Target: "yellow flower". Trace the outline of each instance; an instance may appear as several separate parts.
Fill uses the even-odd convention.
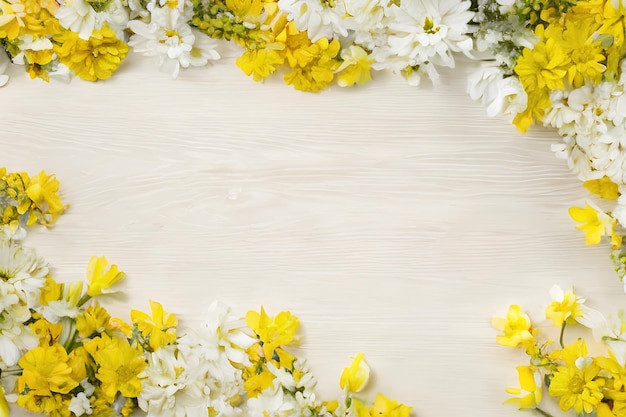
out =
[[[585,300],[574,294],[573,289],[565,292],[559,287],[555,285],[551,289],[550,293],[554,301],[546,308],[546,318],[551,319],[554,326],[561,327],[565,320],[569,324],[575,323],[576,319],[583,317],[584,313],[583,304]]]
[[[344,369],[341,375],[339,384],[341,389],[356,393],[361,391],[366,385],[369,379],[369,367],[364,359],[364,354],[358,353],[350,366]]]
[[[88,285],[87,294],[92,297],[108,293],[112,293],[111,287],[124,278],[125,274],[119,271],[117,265],[114,264],[109,267],[107,258],[103,256],[99,258],[94,255],[90,260],[87,269],[87,281]]]
[[[146,360],[141,350],[131,346],[123,339],[109,337],[105,332],[101,336],[84,343],[85,350],[91,355],[98,366],[96,377],[102,383],[101,388],[105,399],[111,403],[113,402],[118,391],[124,396],[130,398],[134,398],[138,396],[141,390],[141,382],[138,375],[146,366]]]
[[[248,76],[252,75],[254,81],[260,81],[268,77],[275,72],[278,67],[283,64],[284,58],[279,51],[272,49],[263,49],[259,50],[246,50],[236,61],[236,63],[243,71]]]
[[[20,34],[21,29],[25,26],[24,19],[26,17],[26,13],[24,9],[24,5],[18,0],[0,0],[0,9],[2,13],[0,16],[0,38],[5,38],[11,41],[15,40]]]
[[[366,405],[360,400],[356,398],[350,398],[350,404],[348,408],[345,412],[345,417],[370,417],[370,411]]]
[[[250,368],[246,369],[243,374],[244,380],[244,387],[248,397],[255,398],[267,388],[272,387],[275,376],[265,366],[257,364],[253,364]]]
[[[532,328],[532,324],[529,317],[523,313],[520,306],[514,304],[509,307],[506,318],[493,318],[492,323],[493,327],[505,333],[496,337],[496,342],[501,345],[515,348],[521,345],[527,350],[536,345],[535,332]]]
[[[4,389],[0,385],[0,417],[9,417],[9,409],[7,401],[5,395]]]
[[[76,317],[76,328],[79,333],[79,336],[83,338],[88,338],[110,329],[110,323],[111,317],[105,308],[102,307],[96,303],[96,304],[90,306],[79,315]]]
[[[588,361],[579,367],[575,365],[559,366],[554,374],[549,387],[549,392],[551,396],[560,397],[559,404],[561,410],[567,411],[573,408],[576,413],[581,414],[583,411],[588,414],[592,412],[598,405],[603,397],[602,388],[605,384],[605,380],[601,378],[597,378],[600,368],[593,362]]]
[[[42,209],[42,211],[55,215],[60,214],[64,211],[64,207],[59,198],[58,192],[60,185],[54,174],[48,176],[43,170],[40,173],[32,177],[26,191],[29,197],[38,207],[46,206],[48,209]]]
[[[412,408],[393,400],[388,399],[383,394],[377,394],[374,405],[370,411],[370,417],[409,417]]]
[[[39,317],[38,319],[29,325],[30,329],[38,338],[40,346],[49,346],[59,342],[60,337],[63,330],[63,325],[60,323],[55,323],[55,325],[37,314],[33,317]]]
[[[594,27],[589,25],[585,20],[571,18],[566,21],[566,29],[563,33],[561,47],[565,53],[571,58],[571,63],[567,69],[568,81],[574,88],[578,88],[585,84],[586,81],[597,85],[601,80],[602,74],[606,68],[601,62],[605,60],[600,43],[594,41]]]
[[[339,52],[340,46],[339,41],[335,38],[332,42],[325,38],[321,38],[310,46],[298,49],[293,53],[295,60],[298,64],[292,67],[292,71],[284,75],[285,82],[289,85],[293,85],[295,89],[302,91],[313,92],[317,92],[322,90],[331,84],[334,78],[334,72],[340,65],[336,58]]]
[[[351,45],[350,47],[341,51],[341,58],[344,60],[338,69],[337,82],[339,86],[344,87],[356,84],[358,85],[366,83],[371,80],[370,66],[374,61],[364,49],[359,46]]]
[[[287,345],[294,341],[295,334],[299,326],[299,320],[289,312],[280,312],[275,318],[270,318],[266,313],[262,306],[260,314],[255,311],[249,311],[246,316],[246,323],[256,334],[259,339],[262,343],[262,348],[264,356],[267,360],[271,359],[275,349],[281,346]]]
[[[585,208],[576,207],[572,207],[569,209],[569,213],[573,220],[582,224],[575,226],[579,229],[586,233],[586,244],[591,245],[598,244],[603,236],[611,236],[615,233],[616,219],[615,219],[603,212],[598,208],[587,202],[585,204]]]
[[[520,388],[509,388],[505,391],[512,395],[520,395],[523,389],[527,393],[524,397],[512,398],[504,402],[506,403],[511,403],[519,405],[519,409],[532,408],[537,406],[541,402],[542,396],[541,376],[538,372],[534,372],[530,366],[518,366],[517,368]]]
[[[53,392],[57,393],[66,394],[79,385],[79,381],[72,379],[72,369],[67,365],[68,356],[63,347],[58,344],[50,346],[39,346],[32,349],[25,354],[18,362],[19,366],[23,369],[23,373],[18,379],[18,392],[39,396],[51,396]]]
[[[138,310],[130,310],[131,320],[137,327],[147,341],[152,351],[156,351],[157,349],[175,341],[176,339],[176,327],[178,323],[176,316],[165,312],[161,304],[150,300],[152,317]]]
[[[67,66],[82,79],[90,81],[103,80],[108,78],[117,70],[128,51],[128,45],[117,38],[115,32],[105,23],[101,29],[94,30],[89,40],[80,39],[77,33],[68,30],[56,37],[55,51],[59,57],[59,61]]]
[[[604,177],[594,180],[590,180],[583,182],[583,186],[589,191],[594,194],[596,194],[605,199],[612,200],[616,200],[619,196],[618,185],[610,180],[610,178],[606,176],[602,176]]]
[[[549,94],[546,88],[538,90],[528,94],[527,105],[526,109],[522,112],[517,114],[514,119],[513,122],[519,131],[523,133],[526,132],[533,122],[543,120],[545,112],[552,105]]]
[[[528,93],[546,88],[550,91],[560,89],[564,89],[564,85],[563,81],[567,73],[566,69],[569,67],[570,59],[560,47],[555,38],[551,36],[544,39],[544,31],[543,26],[539,25],[536,31],[536,35],[542,40],[535,45],[533,49],[524,48],[522,55],[518,59],[514,70],[523,86]]]

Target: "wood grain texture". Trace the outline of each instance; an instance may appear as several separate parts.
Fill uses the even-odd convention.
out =
[[[0,96],[1,164],[12,170],[55,172],[62,183],[63,195],[71,208],[52,231],[35,230],[26,241],[49,261],[58,280],[82,279],[90,255],[105,255],[129,275],[122,296],[112,297],[108,305],[114,314],[127,319],[129,308],[148,309],[148,299],[159,300],[188,326],[198,321],[211,300],[220,299],[242,314],[263,304],[270,314],[289,309],[302,320],[302,352],[318,377],[321,399],[339,395],[338,376],[353,354],[364,352],[374,372],[370,395],[381,391],[414,407],[419,417],[480,415],[486,417],[519,416],[513,408],[502,405],[505,386],[517,385],[515,366],[524,363],[523,354],[497,346],[490,320],[514,302],[539,311],[548,303],[551,285],[576,286],[596,308],[624,305],[624,297],[605,248],[588,248],[566,212],[569,206],[582,203],[588,194],[549,149],[559,139],[554,133],[537,129],[522,137],[507,120],[486,118],[484,109],[465,94],[465,80],[474,65],[467,62],[442,74],[443,86],[414,88],[393,76],[378,76],[372,84],[356,89],[332,88],[320,94],[299,93],[275,79],[259,85],[244,76],[229,59],[207,69],[186,70],[176,81],[157,71],[150,61],[132,56],[110,81],[94,84],[74,80],[70,85],[32,81],[17,71]]]

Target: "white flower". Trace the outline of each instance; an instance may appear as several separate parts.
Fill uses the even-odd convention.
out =
[[[475,100],[480,100],[486,107],[488,116],[493,117],[500,115],[514,116],[525,109],[527,105],[527,95],[517,77],[508,77],[504,78],[502,71],[495,62],[490,65],[486,65],[469,78],[468,88],[468,92],[471,98]]]
[[[351,32],[354,39],[354,43],[361,46],[366,49],[373,50],[375,46],[385,44],[387,36],[387,24],[385,18],[386,11],[388,7],[388,0],[348,0],[343,3],[345,8],[346,13],[349,17],[344,18],[344,23]]]
[[[273,385],[267,388],[257,395],[257,397],[248,399],[247,403],[248,409],[248,416],[253,417],[290,417],[294,415],[299,415],[293,410],[296,408],[294,403],[286,400],[288,400],[283,393],[282,387],[277,379],[275,379]]]
[[[96,25],[96,13],[89,3],[84,0],[70,0],[63,2],[55,14],[55,16],[63,27],[78,33],[79,37],[82,39],[88,40],[92,33]]]
[[[173,78],[177,77],[181,67],[186,68],[190,66],[202,66],[207,64],[209,60],[216,60],[221,58],[216,50],[217,42],[204,34],[190,27],[185,16],[177,8],[150,6],[151,18],[149,24],[136,20],[129,22],[128,27],[135,33],[130,38],[128,43],[136,52],[157,58],[157,63],[162,70],[171,74]]]
[[[90,4],[84,0],[63,0],[55,15],[61,25],[65,28],[77,32],[80,38],[88,40],[94,30],[102,28],[105,22],[115,31],[118,38],[124,40],[125,36],[124,30],[129,20],[128,10],[121,0],[112,0],[104,11],[96,12]]]
[[[387,22],[389,33],[385,44],[377,47],[372,51],[372,56],[377,62],[372,65],[374,69],[390,69],[396,73],[408,67],[416,67],[429,64],[454,67],[454,59],[451,52],[460,52],[469,53],[472,47],[472,39],[468,36],[469,28],[468,24],[474,15],[469,9],[471,2],[467,1],[447,0],[414,0],[391,5],[388,10]]]
[[[91,414],[92,410],[90,402],[84,392],[79,392],[76,396],[72,398],[68,407],[68,410],[74,413],[75,416],[79,417],[84,414]]]
[[[348,35],[348,31],[345,23],[342,18],[345,13],[345,9],[341,1],[334,7],[330,6],[319,0],[279,0],[278,3],[279,8],[287,13],[289,20],[293,20],[300,31],[307,31],[309,37],[313,43],[321,38],[334,38],[340,36],[344,37]]]

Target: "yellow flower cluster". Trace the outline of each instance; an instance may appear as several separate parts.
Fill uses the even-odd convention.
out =
[[[48,226],[53,225],[58,216],[63,213],[66,207],[62,203],[58,194],[59,182],[54,175],[47,175],[44,170],[32,177],[24,172],[7,173],[6,168],[0,168],[0,210],[1,220],[0,225],[7,225],[13,233],[21,226],[28,226],[38,223]]]
[[[288,21],[285,13],[279,10],[276,2],[271,0],[228,0],[214,4],[208,8],[196,8],[196,13],[191,23],[213,36],[234,40],[246,50],[235,62],[247,76],[251,76],[256,81],[265,80],[283,66],[288,68],[284,75],[284,81],[299,91],[316,92],[323,90],[336,80],[340,86],[348,86],[365,83],[371,79],[370,72],[371,59],[366,51],[356,45],[340,53],[341,48],[338,39],[322,38],[312,43],[306,32],[301,32],[297,29],[294,21]]]
[[[111,316],[100,304],[106,294],[116,292],[126,275],[104,257],[92,257],[87,265],[85,279],[72,282],[58,282],[49,275],[47,264],[20,245],[13,235],[0,234],[0,251],[4,251],[0,263],[0,278],[7,280],[15,275],[30,278],[27,283],[19,283],[23,294],[15,290],[15,299],[23,298],[28,301],[2,310],[3,321],[13,327],[14,340],[7,339],[0,350],[0,375],[11,396],[19,406],[29,411],[55,417],[90,415],[104,417],[129,417],[138,406],[155,415],[191,415],[190,407],[207,415],[219,414],[218,406],[239,407],[246,400],[249,408],[259,403],[265,415],[270,415],[260,397],[273,396],[270,403],[294,412],[297,404],[302,407],[302,416],[409,417],[411,408],[379,393],[371,407],[353,395],[365,387],[369,379],[369,369],[362,353],[356,356],[353,363],[342,372],[339,384],[345,393],[345,401],[316,402],[313,390],[315,380],[301,360],[285,349],[297,341],[298,318],[286,311],[271,318],[264,310],[247,312],[245,321],[238,319],[233,323],[219,306],[214,306],[211,324],[203,325],[204,335],[197,339],[189,335],[178,337],[176,316],[165,311],[160,303],[150,300],[151,314],[131,309],[129,323]],[[42,215],[46,225],[51,223],[49,216],[61,214],[64,207],[59,201],[57,180],[44,172],[31,178],[25,173],[7,174],[3,168],[0,202],[14,209],[5,209],[7,218],[2,225],[28,223]],[[25,260],[30,270],[4,272],[13,258]],[[0,388],[0,416],[8,416],[7,396]],[[219,393],[220,386],[234,383],[231,387]],[[210,372],[198,370],[208,363]],[[206,400],[209,393],[213,398],[215,406]],[[171,397],[166,405],[163,400],[164,394]],[[6,347],[15,344],[15,354]],[[225,355],[222,363],[215,359]],[[37,210],[34,218],[30,213]]]
[[[59,8],[59,3],[53,0],[0,0],[0,38],[11,58],[23,61],[31,78],[37,77],[49,81],[51,72],[55,71],[59,64],[64,64],[74,73],[83,79],[93,81],[110,77],[117,69],[127,53],[128,47],[106,24],[101,28],[93,30],[88,40],[79,39],[78,33],[62,27],[55,15]]]
[[[585,233],[585,241],[587,245],[595,245],[605,242],[611,245],[612,251],[611,257],[613,261],[615,269],[622,283],[626,274],[626,231],[620,224],[612,212],[601,208],[593,202],[587,201],[584,207],[570,207],[569,213],[573,220],[579,223],[576,227]],[[616,201],[620,196],[619,187],[606,176],[598,179],[586,181],[583,184],[586,189],[593,194],[599,197],[602,206],[606,206]]]
[[[510,305],[506,318],[496,318],[493,322],[494,326],[504,333],[496,338],[496,342],[507,347],[524,348],[530,364],[518,366],[519,387],[507,388],[507,392],[514,396],[505,402],[514,404],[521,409],[534,409],[547,416],[551,415],[541,408],[544,392],[557,399],[561,410],[565,411],[574,410],[578,415],[596,413],[600,417],[621,417],[626,409],[626,365],[617,356],[611,344],[606,344],[606,355],[590,356],[586,341],[581,337],[568,342],[564,341],[564,331],[566,326],[581,323],[590,328],[599,328],[602,332],[602,325],[606,326],[606,320],[600,313],[585,306],[584,301],[572,291],[564,292],[555,286],[552,291],[553,301],[546,309],[546,318],[551,320],[555,328],[560,329],[559,344],[555,349],[555,343],[548,337],[538,332],[528,317],[518,305]],[[612,334],[602,339],[622,342],[623,334]],[[626,329],[626,321],[621,318],[617,328]]]
[[[514,122],[520,131],[525,132],[532,123],[542,121],[545,112],[551,105],[550,92],[576,88],[586,84],[597,84],[604,80],[615,80],[618,75],[620,61],[626,54],[626,46],[624,42],[624,20],[626,16],[626,10],[620,1],[616,8],[611,0],[579,0],[565,11],[543,6],[536,10],[541,10],[540,16],[535,16],[535,25],[534,32],[539,41],[531,48],[524,48],[516,63],[514,70],[529,97],[526,109],[515,117]]]

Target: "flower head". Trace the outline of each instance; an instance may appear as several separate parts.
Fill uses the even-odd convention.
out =
[[[114,264],[109,267],[108,260],[104,256],[99,258],[94,255],[90,260],[87,269],[87,284],[88,282],[87,294],[92,297],[102,294],[115,292],[110,289],[125,277],[125,273],[119,271],[117,265]]]
[[[347,391],[356,393],[361,391],[366,385],[369,379],[369,367],[365,361],[363,353],[358,353],[350,366],[344,369],[341,375],[339,384],[341,388]]]

